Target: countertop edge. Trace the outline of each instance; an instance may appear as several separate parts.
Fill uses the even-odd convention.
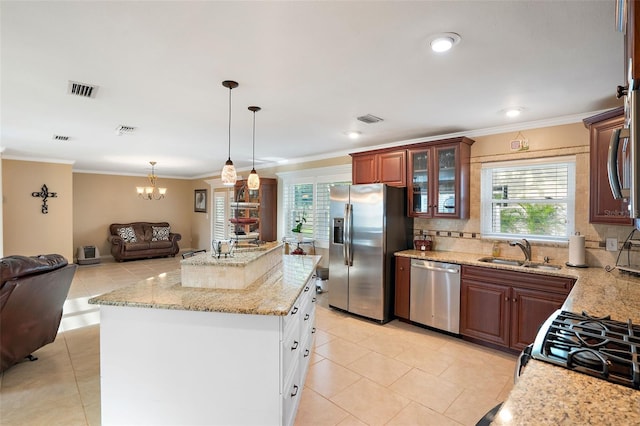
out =
[[[125,287],[90,298],[87,303],[98,305],[155,309],[227,313],[275,316],[286,316],[321,260],[322,256],[316,255],[296,256],[283,254],[282,273],[258,285],[239,290],[184,287],[180,285],[181,270],[179,269],[142,280]]]

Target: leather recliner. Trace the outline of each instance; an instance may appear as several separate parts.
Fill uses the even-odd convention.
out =
[[[38,349],[55,340],[62,316],[62,311],[77,265],[71,264],[62,256],[57,254],[35,256],[8,256],[0,260],[0,373],[20,362]]]

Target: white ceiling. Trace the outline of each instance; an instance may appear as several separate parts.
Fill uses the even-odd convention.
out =
[[[251,168],[252,113],[246,108],[254,104],[263,108],[256,115],[256,169],[278,160],[330,156],[413,139],[491,128],[514,129],[536,121],[578,116],[621,105],[614,95],[616,85],[623,83],[623,35],[614,29],[615,1],[281,1],[172,1],[2,1],[0,5],[1,29],[1,150],[4,158],[74,161],[73,170],[144,175],[154,159],[158,175],[188,178],[218,174],[227,158],[229,91],[220,84],[229,78],[240,83],[232,92],[231,158],[239,169]],[[438,32],[458,32],[463,40],[448,54],[433,54],[428,48],[429,37]],[[87,99],[67,94],[68,80],[100,86],[95,99]],[[516,105],[525,109],[518,119],[507,119],[501,111]],[[355,118],[369,113],[385,119],[379,124],[364,124]],[[117,136],[114,131],[119,124],[137,127],[135,134]],[[359,130],[363,136],[354,143],[343,132]],[[53,135],[71,136],[68,141],[53,141]]]

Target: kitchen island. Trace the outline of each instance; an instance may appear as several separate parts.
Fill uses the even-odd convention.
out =
[[[604,425],[640,425],[640,391],[540,361],[530,360],[493,422],[496,425],[556,425],[562,424],[581,425],[591,424]],[[635,324],[640,324],[640,278],[615,270],[608,272],[601,268],[574,268],[564,267],[558,270],[528,270],[524,267],[483,263],[477,260],[487,255],[453,252],[425,252],[413,250],[407,250],[395,254],[401,256],[483,267],[573,278],[577,280],[562,307],[566,311],[579,313],[583,311],[594,317],[610,315],[611,319],[625,322],[630,319]]]
[[[101,305],[100,345],[102,424],[292,424],[303,387],[313,342],[315,311],[315,284],[310,281],[321,256],[298,256],[282,255],[280,263],[259,279],[242,290],[192,287],[182,286],[180,270],[156,276],[127,287],[92,298],[89,302]]]

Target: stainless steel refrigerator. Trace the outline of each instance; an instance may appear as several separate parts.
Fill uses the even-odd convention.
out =
[[[392,187],[382,184],[363,184],[347,186],[335,186],[330,188],[330,220],[332,225],[329,248],[329,306],[385,323],[390,320],[393,297],[393,278],[394,252],[409,248],[412,240],[412,219],[406,216],[405,188]]]

